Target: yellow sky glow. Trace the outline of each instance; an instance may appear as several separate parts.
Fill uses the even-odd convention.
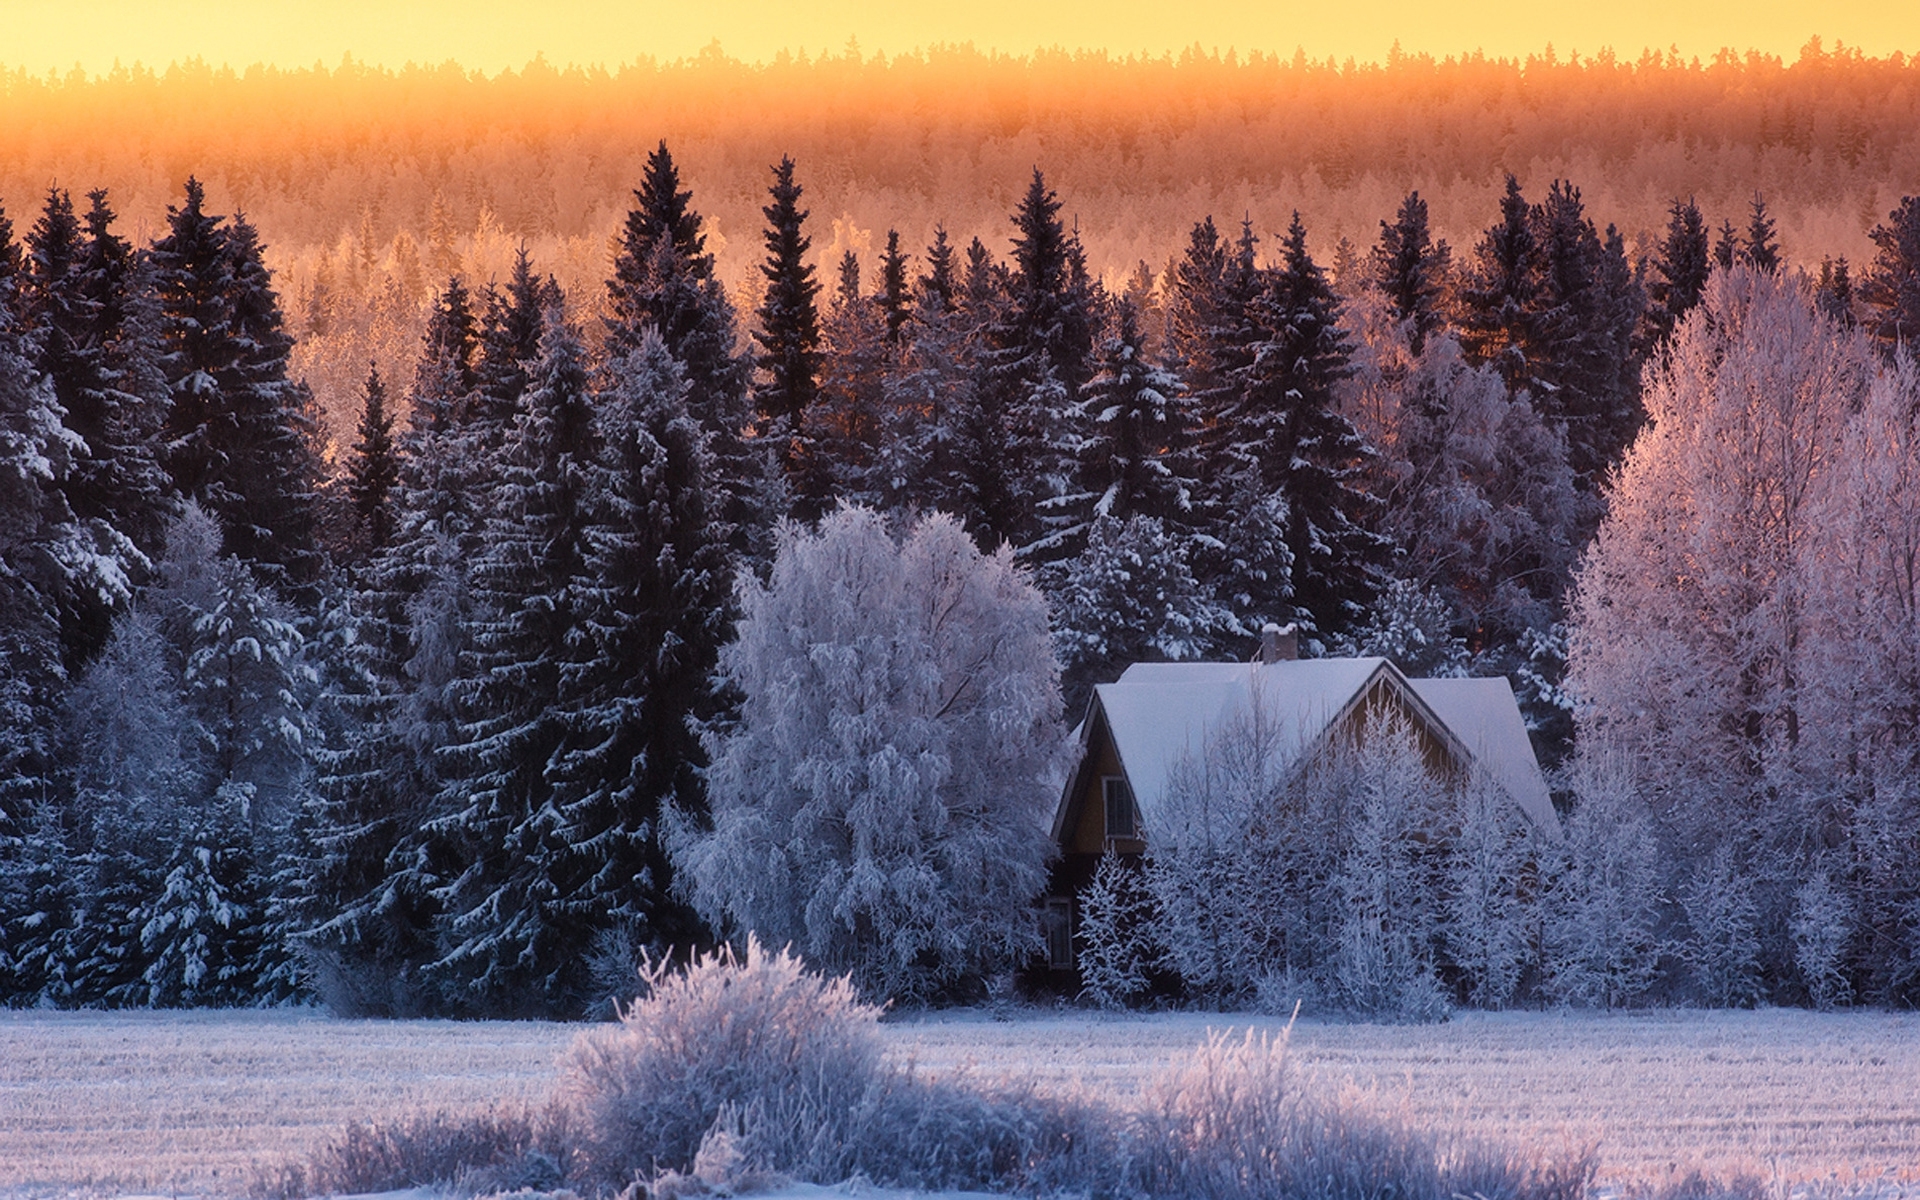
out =
[[[1525,56],[1551,44],[1561,56],[1610,48],[1629,59],[1650,46],[1707,58],[1724,46],[1794,58],[1811,35],[1876,55],[1920,52],[1920,4],[1910,0],[1833,0],[1819,5],[1778,0],[1620,0],[1607,4],[1541,0],[1489,0],[1470,6],[1425,0],[1268,0],[968,0],[962,3],[879,4],[857,0],[425,0],[92,0],[7,0],[0,13],[0,64],[38,74],[80,67],[93,74],[136,62],[155,67],[192,57],[242,68],[255,62],[290,67],[338,63],[344,54],[380,66],[452,61],[491,72],[523,64],[539,52],[551,63],[618,65],[644,57],[671,59],[693,55],[715,40],[733,58],[764,61],[783,51],[839,52],[855,37],[863,51],[893,54],[936,43],[964,43],[1021,54],[1042,46],[1157,55],[1191,46],[1379,61],[1396,40],[1405,50],[1443,56],[1477,49],[1498,57]]]

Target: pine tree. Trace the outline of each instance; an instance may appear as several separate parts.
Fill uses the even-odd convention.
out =
[[[911,313],[907,273],[907,257],[901,249],[897,230],[889,229],[886,248],[881,261],[881,276],[880,289],[876,297],[885,318],[886,340],[890,346],[898,346],[901,340],[902,330]],[[936,235],[944,243],[944,230]]]
[[[763,435],[774,439],[781,469],[790,480],[799,476],[806,453],[802,423],[816,398],[821,367],[819,320],[815,302],[820,289],[812,265],[804,261],[812,240],[802,232],[808,212],[797,206],[802,190],[794,180],[793,159],[784,156],[774,169],[775,181],[769,191],[773,201],[762,209],[769,224],[763,238],[768,255],[760,267],[768,286],[758,314],[760,325],[754,336],[762,349],[755,362],[762,375],[753,392]]]
[[[79,543],[61,485],[80,446],[65,426],[51,381],[33,365],[35,347],[16,322],[15,274],[0,273],[0,858],[23,848],[19,839],[35,825],[36,812],[53,797],[52,736],[60,689],[66,678],[60,646],[59,601],[71,579],[67,563],[79,554]],[[0,228],[0,263],[18,260],[7,229]]]
[[[1713,263],[1707,227],[1697,206],[1690,197],[1685,203],[1675,199],[1670,208],[1670,219],[1666,237],[1654,262],[1657,277],[1648,286],[1648,343],[1657,345],[1668,341],[1682,318],[1699,302]]]
[[[565,733],[547,768],[565,847],[559,910],[580,929],[610,932],[656,953],[701,939],[700,923],[673,894],[665,831],[676,821],[699,826],[707,819],[703,772],[707,761],[697,733],[721,711],[713,680],[721,644],[731,627],[729,531],[715,517],[706,433],[685,408],[686,385],[677,362],[657,339],[609,365],[598,401],[603,450],[578,604],[582,651],[571,655],[559,678],[558,705]]]
[[[1741,257],[1739,235],[1730,219],[1724,219],[1715,241],[1713,253],[1716,265],[1723,270],[1730,270]]]
[[[861,295],[858,257],[848,250],[840,263],[840,280],[823,330],[824,365],[817,400],[802,422],[809,454],[795,500],[795,516],[802,520],[816,520],[837,503],[870,503],[878,489],[873,477],[881,450],[885,378],[889,361],[885,314],[874,298]]]
[[[1889,357],[1903,346],[1909,351],[1920,336],[1920,196],[1907,196],[1870,235],[1877,249],[1876,258],[1858,288],[1866,328]]]
[[[1821,311],[1831,319],[1850,329],[1858,322],[1854,312],[1854,296],[1848,260],[1843,256],[1836,260],[1823,257],[1820,275],[1815,286],[1816,302]]]
[[[609,284],[608,358],[636,352],[650,326],[682,366],[689,383],[687,406],[709,435],[716,484],[724,498],[718,513],[734,527],[734,550],[750,561],[762,560],[770,550],[768,535],[779,506],[771,496],[770,465],[761,449],[743,433],[755,422],[748,387],[751,362],[735,352],[736,316],[705,245],[701,216],[691,207],[692,192],[681,190],[678,171],[664,142],[649,156],[642,186],[635,194],[636,206],[628,215]]]
[[[942,228],[927,252],[929,271],[918,280],[912,319],[903,327],[901,347],[883,381],[881,450],[872,486],[882,504],[901,511],[944,511],[955,515],[971,527],[975,524],[966,461],[965,420],[977,407],[978,360],[976,324],[960,305],[961,285],[955,274],[953,251]]]
[[[1461,290],[1461,342],[1475,361],[1493,363],[1510,391],[1519,391],[1530,382],[1528,352],[1534,337],[1533,324],[1541,258],[1532,206],[1527,203],[1515,176],[1508,174],[1501,204],[1501,220],[1483,235],[1466,270]]]
[[[1740,256],[1742,261],[1758,270],[1770,272],[1778,270],[1781,261],[1779,249],[1774,239],[1775,224],[1760,193],[1756,192],[1750,202],[1750,219],[1745,243]]]
[[[200,500],[220,521],[226,547],[261,574],[262,579],[308,600],[319,566],[314,540],[314,485],[318,475],[309,392],[286,376],[291,347],[255,231],[240,217],[228,225],[204,211],[204,192],[197,180],[188,179],[185,205],[169,209],[169,232],[152,249],[161,306],[162,363],[171,391],[166,462],[180,493]]]
[[[1238,378],[1241,410],[1231,468],[1249,467],[1264,489],[1285,500],[1288,510],[1286,540],[1291,552],[1293,603],[1322,635],[1345,631],[1359,618],[1376,587],[1376,571],[1383,563],[1390,544],[1370,530],[1376,501],[1358,488],[1360,468],[1373,452],[1336,408],[1335,386],[1349,374],[1350,346],[1339,324],[1339,303],[1321,270],[1308,253],[1304,227],[1296,213],[1283,243],[1283,261],[1255,306],[1264,335],[1253,360]]]
[[[59,597],[64,656],[69,668],[78,668],[104,645],[114,616],[130,603],[133,587],[152,565],[139,544],[116,524],[114,484],[152,464],[151,447],[126,444],[127,429],[114,427],[113,418],[120,416],[110,391],[111,367],[105,358],[101,326],[107,297],[97,297],[89,287],[90,254],[67,192],[51,189],[42,214],[29,234],[23,279],[25,318],[38,351],[36,367],[51,382],[66,427],[78,437],[60,490],[74,517],[74,533],[83,552],[68,557],[68,580]],[[134,461],[124,468],[105,459],[116,450],[129,451]]]
[[[386,408],[385,386],[375,364],[370,369],[365,385],[363,409],[348,470],[348,491],[365,533],[367,552],[375,555],[387,545],[393,530],[392,494],[398,483],[399,471],[393,434],[393,418]]]
[[[472,576],[475,609],[471,648],[451,692],[458,721],[456,741],[442,752],[449,773],[432,833],[451,841],[461,869],[443,890],[442,957],[431,966],[456,1009],[556,1014],[579,1002],[585,933],[557,919],[557,862],[564,849],[545,768],[564,732],[556,702],[567,661],[583,651],[577,593],[585,569],[599,445],[584,347],[555,312],[510,436]]]
[[[1192,455],[1193,425],[1192,404],[1177,378],[1147,362],[1135,307],[1122,301],[1113,333],[1103,344],[1096,373],[1085,388],[1083,427],[1087,430],[1080,474],[1080,491],[1093,499],[1092,512],[1124,518],[1135,515],[1150,516],[1177,528],[1193,525],[1199,469]]]
[[[1419,355],[1427,338],[1442,322],[1441,304],[1450,268],[1450,249],[1444,241],[1436,244],[1431,239],[1428,226],[1428,206],[1415,190],[1405,198],[1393,223],[1381,222],[1381,238],[1369,257],[1374,284],[1387,295],[1398,318],[1411,323],[1409,341],[1413,354]]]

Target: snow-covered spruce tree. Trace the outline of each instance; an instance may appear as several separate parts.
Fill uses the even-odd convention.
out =
[[[1059,217],[1061,203],[1037,169],[1011,220],[1016,229],[1004,304],[988,332],[987,370],[981,395],[984,429],[1000,440],[983,442],[978,451],[997,460],[977,475],[976,499],[984,524],[973,532],[979,544],[989,548],[1004,540],[1018,548],[1024,560],[1042,564],[1070,556],[1075,547],[1059,537],[1077,523],[1070,498],[1083,435],[1075,411],[1090,374],[1104,295],[1088,274],[1077,235],[1069,233]]]
[[[955,275],[953,251],[942,228],[927,253],[931,270],[918,281],[910,319],[902,329],[896,356],[884,379],[883,434],[874,485],[884,506],[906,512],[950,512],[971,528],[969,478],[965,467],[963,418],[975,408],[981,371],[975,344],[981,330],[959,302],[960,283]]]
[[[439,751],[446,779],[429,832],[447,843],[457,867],[439,895],[441,956],[431,967],[455,1008],[491,1012],[565,1012],[577,1003],[588,931],[556,917],[559,861],[564,851],[545,764],[560,744],[565,725],[556,703],[566,669],[594,653],[579,623],[580,588],[590,550],[587,531],[601,503],[600,443],[584,348],[555,310],[547,326],[505,453],[477,557],[471,565],[474,610],[470,648],[449,691],[456,720],[454,741]]]
[[[1105,515],[1124,520],[1135,516],[1151,517],[1172,528],[1191,529],[1195,524],[1199,466],[1192,453],[1192,405],[1175,376],[1147,362],[1137,312],[1132,302],[1121,301],[1112,334],[1101,344],[1095,373],[1085,387],[1079,423],[1083,434],[1077,485],[1085,517],[1089,522]],[[1068,543],[1085,547],[1086,528],[1064,530]]]
[[[698,909],[724,931],[755,934],[766,944],[791,944],[824,970],[849,972],[867,994],[907,999],[966,992],[987,975],[1019,964],[1040,945],[1031,901],[1044,885],[1049,821],[1065,739],[1044,601],[1004,551],[984,557],[952,518],[936,515],[919,519],[898,541],[869,509],[845,508],[827,516],[816,534],[788,526],[768,584],[743,578],[737,640],[721,652],[721,678],[742,696],[739,723],[712,736],[708,782],[713,831],[685,830],[675,853]]]
[[[821,366],[819,317],[816,302],[820,287],[806,258],[812,240],[802,231],[808,212],[797,205],[803,189],[794,180],[795,163],[786,156],[773,169],[772,202],[762,209],[769,224],[763,236],[767,255],[760,268],[767,285],[754,336],[761,349],[754,362],[760,374],[752,390],[760,433],[775,445],[780,467],[790,484],[798,477],[805,459],[804,421],[817,395]]]
[[[1153,902],[1138,862],[1128,862],[1110,850],[1103,856],[1090,883],[1081,890],[1078,899],[1077,958],[1083,986],[1079,997],[1106,1009],[1123,1008],[1146,994],[1158,956],[1152,943]]]
[[[687,380],[686,408],[707,433],[713,487],[722,495],[714,512],[732,528],[734,551],[762,564],[771,554],[771,527],[785,503],[777,498],[773,466],[762,448],[745,436],[755,420],[748,389],[751,361],[735,352],[737,317],[715,268],[690,191],[681,190],[679,172],[664,141],[649,154],[641,187],[625,222],[608,289],[607,357],[637,352],[650,327],[681,364]]]
[[[307,888],[309,927],[303,936],[320,998],[338,1013],[411,1016],[431,1006],[417,973],[434,957],[432,927],[448,863],[425,831],[443,778],[433,752],[454,739],[448,689],[456,679],[471,615],[467,568],[479,545],[481,467],[467,422],[477,386],[478,325],[465,288],[455,277],[433,305],[412,389],[408,425],[399,440],[393,536],[361,573],[356,593],[322,613],[321,635],[326,652],[320,720],[327,726],[316,782],[318,801],[313,823],[314,862]]]
[[[1230,631],[1232,618],[1209,597],[1192,575],[1185,541],[1152,516],[1136,515],[1124,519],[1103,515],[1093,522],[1084,551],[1058,568],[1054,600],[1055,645],[1061,665],[1063,690],[1069,713],[1083,710],[1094,684],[1114,681],[1126,666],[1140,661],[1180,661],[1200,659]]]
[[[1648,303],[1646,312],[1647,344],[1654,347],[1669,340],[1682,319],[1701,299],[1712,265],[1710,242],[1706,224],[1696,203],[1690,196],[1685,203],[1675,198],[1669,210],[1670,218],[1666,235],[1652,264],[1654,276],[1647,285]]]
[[[1858,289],[1866,325],[1883,351],[1891,355],[1896,347],[1905,346],[1910,354],[1920,338],[1920,196],[1906,196],[1870,234],[1877,248],[1877,256]]]
[[[179,492],[197,500],[221,522],[224,547],[261,574],[262,580],[305,597],[320,567],[314,534],[313,487],[319,471],[313,448],[311,398],[304,385],[287,379],[287,362],[291,346],[255,231],[241,218],[228,222],[204,211],[204,189],[189,178],[184,206],[169,209],[169,230],[150,250],[160,307],[161,365],[172,393],[166,428],[166,465]]]
[[[59,606],[85,550],[60,487],[74,458],[83,449],[66,426],[51,381],[33,365],[34,347],[15,321],[15,279],[0,269],[0,860],[24,848],[19,839],[40,821],[40,811],[56,794],[52,753],[59,692],[67,678],[61,651]],[[0,214],[0,264],[18,258],[5,217]]]
[[[158,346],[148,314],[149,300],[129,247],[108,229],[113,215],[96,191],[84,233],[66,192],[52,188],[41,217],[28,236],[23,307],[37,347],[38,368],[51,382],[67,428],[77,439],[61,488],[73,516],[77,547],[60,600],[63,648],[69,668],[78,668],[102,649],[115,614],[125,611],[134,587],[146,579],[170,502],[170,487],[157,462],[159,424],[165,410],[165,387],[157,372]]]
[[[722,709],[713,681],[718,654],[730,626],[731,532],[713,510],[725,498],[713,488],[708,433],[686,408],[687,385],[676,361],[658,338],[648,337],[608,366],[597,400],[603,450],[577,603],[579,649],[566,656],[554,705],[564,733],[546,765],[563,850],[557,908],[569,924],[657,955],[702,940],[700,922],[674,894],[664,831],[671,818],[704,824],[707,806],[701,774],[707,762],[698,734]]]
[[[1533,827],[1502,788],[1483,775],[1477,775],[1458,794],[1458,822],[1444,867],[1444,959],[1458,975],[1460,997],[1475,1008],[1502,1009],[1519,999],[1522,982],[1538,969],[1541,890],[1540,852]]]
[[[1547,900],[1545,981],[1548,993],[1560,1002],[1583,1007],[1621,1008],[1643,998],[1657,979],[1660,958],[1667,948],[1660,934],[1666,897],[1662,882],[1661,854],[1644,798],[1617,761],[1582,760],[1574,784],[1575,804]]]
[[[1427,202],[1414,190],[1403,201],[1393,222],[1381,221],[1381,237],[1370,253],[1367,265],[1374,285],[1387,301],[1397,321],[1407,322],[1407,339],[1413,355],[1420,356],[1426,342],[1445,322],[1442,308],[1451,270],[1451,249],[1445,241],[1433,242],[1429,231]]]
[[[366,553],[369,557],[384,549],[393,534],[392,498],[400,477],[393,432],[393,416],[387,409],[386,388],[376,366],[371,368],[364,386],[362,412],[348,467],[347,489],[357,515]]]
[[[823,365],[818,398],[803,420],[809,452],[796,497],[795,518],[813,521],[839,503],[875,503],[879,489],[874,486],[884,418],[884,386],[890,355],[885,315],[872,297],[861,295],[859,261],[849,250],[840,263],[839,281],[823,327]]]

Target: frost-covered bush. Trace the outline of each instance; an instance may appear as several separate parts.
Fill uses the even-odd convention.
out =
[[[1702,1002],[1713,1007],[1749,1007],[1759,1000],[1762,988],[1758,906],[1755,900],[1751,873],[1740,866],[1730,847],[1723,845],[1706,861],[1695,866],[1693,876],[1680,892],[1690,931],[1682,952],[1692,972],[1694,989]]]
[[[770,952],[751,939],[743,960],[726,948],[703,957],[682,973],[656,966],[644,978],[649,992],[624,1012],[618,1027],[581,1035],[567,1054],[561,1091],[579,1115],[583,1151],[592,1165],[608,1178],[661,1169],[690,1170],[703,1138],[723,1114],[753,1105],[775,1112],[798,1106],[827,1116],[852,1112],[882,1080],[882,1049],[877,1030],[878,1009],[861,1003],[846,978],[830,980],[811,973],[788,951]]]
[[[1278,980],[1357,1016],[1425,1020],[1443,1016],[1448,1005],[1436,972],[1443,918],[1453,790],[1429,774],[1413,733],[1402,720],[1374,718],[1352,744],[1332,746],[1305,764],[1289,759],[1279,722],[1258,703],[1219,729],[1202,754],[1177,765],[1169,777],[1164,830],[1158,829],[1148,874],[1164,961],[1193,996],[1218,1004],[1291,1004],[1276,992]]]
[[[1145,994],[1156,956],[1151,942],[1153,925],[1153,900],[1140,867],[1109,850],[1102,858],[1090,884],[1080,892],[1077,955],[1083,985],[1080,997],[1108,1010],[1123,1007]]]
[[[829,980],[811,973],[787,950],[772,954],[750,939],[744,959],[722,949],[678,974],[656,966],[644,978],[650,992],[624,1012],[618,1028],[581,1035],[565,1059],[560,1095],[573,1116],[582,1181],[617,1187],[636,1179],[699,1178],[710,1184],[781,1175],[829,1184],[859,1174],[884,1185],[943,1188],[1005,1186],[1026,1178],[1030,1167],[1074,1145],[1075,1113],[1020,1090],[989,1090],[958,1081],[929,1081],[883,1062],[876,1008],[860,1002],[847,978]]]
[[[1288,1200],[1376,1200],[1380,1197],[1510,1197],[1520,1200],[1579,1200],[1592,1176],[1591,1159],[1532,1164],[1496,1148],[1471,1144],[1447,1146],[1401,1122],[1377,1116],[1353,1104],[1328,1100],[1304,1087],[1287,1062],[1285,1041],[1249,1033],[1238,1041],[1215,1032],[1184,1066],[1165,1073],[1147,1086],[1138,1111],[1129,1190],[1148,1196],[1203,1200],[1284,1197]]]
[[[1837,885],[1823,864],[1796,892],[1790,926],[1796,964],[1808,994],[1816,1007],[1825,1010],[1851,1000],[1851,988],[1845,972],[1847,944],[1851,933],[1851,905],[1845,891]]]
[[[824,519],[816,533],[787,527],[768,584],[742,579],[737,639],[721,653],[721,674],[742,699],[738,723],[710,741],[712,832],[683,831],[675,852],[696,906],[712,923],[795,948],[824,970],[850,973],[866,995],[912,999],[965,990],[1039,950],[1039,927],[1029,904],[1042,890],[1066,736],[1044,600],[1006,551],[983,556],[952,517],[921,518],[898,540],[871,510],[845,507]]]

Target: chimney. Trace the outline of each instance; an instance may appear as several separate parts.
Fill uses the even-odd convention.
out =
[[[1258,661],[1265,664],[1296,660],[1298,656],[1298,643],[1297,626],[1291,623],[1283,627],[1270,621],[1262,628],[1262,644]]]

